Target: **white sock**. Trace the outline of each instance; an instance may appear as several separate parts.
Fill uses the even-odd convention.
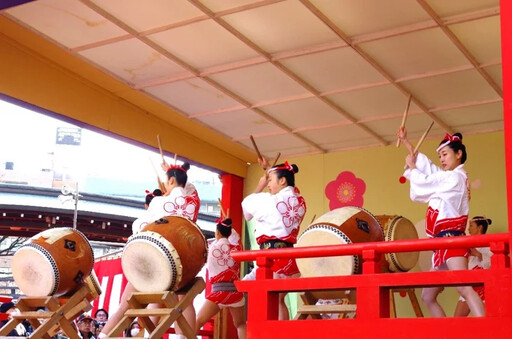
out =
[[[97,338],[100,339],[105,338],[108,336],[104,333],[100,333]]]

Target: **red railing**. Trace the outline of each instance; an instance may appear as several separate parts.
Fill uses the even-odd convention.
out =
[[[509,234],[489,234],[489,235],[363,243],[268,250],[242,251],[231,254],[238,261],[256,261],[258,268],[255,281],[240,281],[236,283],[239,290],[248,293],[248,317],[247,328],[249,337],[258,338],[268,335],[298,338],[303,337],[316,337],[334,335],[341,332],[371,338],[395,338],[415,336],[420,338],[473,336],[480,335],[486,338],[490,325],[495,334],[506,336],[512,335],[512,299],[509,248]],[[484,285],[486,297],[486,318],[390,318],[389,291],[394,288],[419,288],[431,286],[459,286],[462,285]],[[491,259],[491,269],[474,271],[451,271],[388,273],[380,273],[380,254],[390,253],[433,250],[437,249],[487,247],[491,248],[493,255]],[[355,319],[324,320],[302,320],[278,321],[278,294],[282,292],[292,292],[322,290],[342,290],[355,288],[357,297],[357,314]],[[363,269],[360,275],[287,279],[273,280],[270,268],[274,259],[338,256],[343,255],[361,255],[363,259]],[[392,329],[399,326],[398,332]]]

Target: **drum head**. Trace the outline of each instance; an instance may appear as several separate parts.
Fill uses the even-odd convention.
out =
[[[386,241],[403,240],[418,239],[418,234],[414,225],[411,221],[403,217],[396,217],[390,221],[385,233]],[[399,253],[389,253],[385,255],[389,265],[389,269],[394,272],[398,272],[400,271],[404,272],[408,271],[414,267],[418,261],[419,256],[419,252],[403,252]]]
[[[351,275],[358,271],[358,263],[359,261],[357,256],[337,256],[333,257],[325,257],[307,258],[295,259],[302,277],[311,277],[332,276]],[[296,247],[349,244],[351,240],[342,232],[335,228],[328,225],[317,225],[307,228],[298,239]]]
[[[179,255],[172,244],[159,234],[154,232],[145,231],[132,236],[128,241],[124,249],[121,262],[123,271],[128,281],[140,292],[156,292],[176,289],[181,280],[182,272],[182,267]]]
[[[36,245],[26,245],[17,250],[12,259],[12,271],[13,277],[19,289],[27,296],[48,296],[53,294],[58,285],[59,275],[55,262],[49,253],[42,248]]]

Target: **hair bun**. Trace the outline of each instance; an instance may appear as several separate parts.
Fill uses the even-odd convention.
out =
[[[232,220],[229,218],[227,218],[221,221],[221,222],[223,225],[230,226],[232,225]]]
[[[460,139],[461,141],[463,138],[463,137],[461,133],[459,132],[456,133],[452,136],[458,136]]]
[[[486,220],[489,226],[490,225],[492,224],[492,220],[490,219],[486,219]]]
[[[186,162],[185,162],[180,166],[186,171],[188,171],[190,168],[190,163]]]
[[[294,171],[294,173],[298,173],[299,171],[299,169],[297,165],[295,164],[293,164],[291,165]]]

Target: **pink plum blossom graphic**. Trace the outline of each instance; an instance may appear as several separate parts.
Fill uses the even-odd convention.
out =
[[[363,196],[366,189],[366,185],[363,179],[357,178],[351,171],[344,171],[339,174],[335,180],[330,182],[326,185],[325,192],[326,196],[329,200],[329,206],[330,210],[346,206],[351,206],[362,207],[364,202]]]

